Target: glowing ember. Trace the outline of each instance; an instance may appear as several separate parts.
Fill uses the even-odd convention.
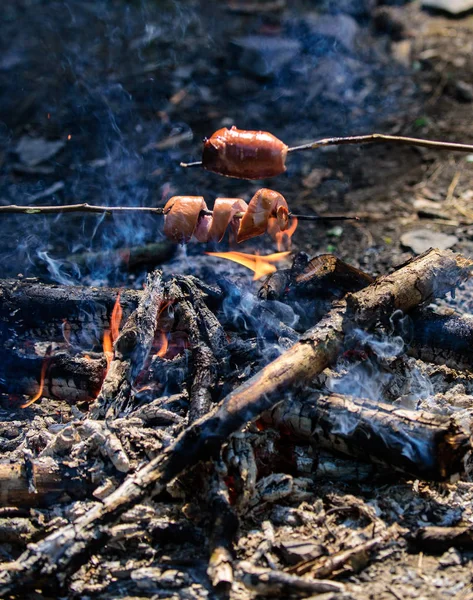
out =
[[[40,376],[40,383],[38,391],[32,398],[25,403],[21,405],[21,408],[26,408],[35,402],[41,397],[43,393],[44,383],[51,353],[52,348],[49,346],[46,351],[42,365]]]
[[[154,355],[160,357],[162,357],[161,358],[165,356],[167,352],[168,348],[168,339],[167,335],[163,332],[161,330],[160,335],[160,347],[159,351]]]
[[[257,280],[276,271],[277,267],[271,263],[275,263],[283,260],[291,253],[287,251],[264,256],[247,254],[239,252],[207,252],[206,254],[208,255],[226,259],[236,262],[248,268],[254,272],[253,280]]]

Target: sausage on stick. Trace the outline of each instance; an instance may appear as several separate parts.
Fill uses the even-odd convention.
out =
[[[324,146],[389,142],[398,144],[420,146],[435,149],[468,152],[473,152],[473,145],[437,141],[375,133],[367,135],[326,138],[298,146],[290,147],[270,133],[262,131],[255,131],[239,130],[234,125],[231,129],[223,128],[218,130],[209,138],[204,139],[202,161],[180,164],[184,167],[201,166],[205,169],[225,176],[251,180],[272,177],[282,173],[287,169],[285,165],[287,154],[292,152],[316,149]]]
[[[171,198],[164,207],[165,222],[164,227],[164,233],[171,240],[180,243],[187,243],[193,235],[199,242],[220,241],[223,237],[227,228],[231,226],[236,235],[236,239],[238,243],[269,232],[274,237],[276,233],[287,230],[289,223],[289,212],[287,202],[281,194],[275,191],[263,188],[257,191],[248,205],[240,198],[217,198],[214,205],[212,215],[206,214],[208,210],[203,197],[187,196],[176,196]]]

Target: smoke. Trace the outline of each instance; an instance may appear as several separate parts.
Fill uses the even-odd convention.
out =
[[[334,374],[327,379],[326,386],[329,391],[358,398],[370,400],[375,403],[396,403],[404,408],[416,410],[420,402],[432,396],[434,392],[432,382],[414,365],[409,366],[402,360],[405,350],[405,337],[409,335],[409,318],[397,310],[390,318],[390,331],[371,333],[357,329],[350,333],[348,341],[350,349],[337,363]],[[337,422],[338,432],[348,435],[358,427],[359,419],[353,416],[346,416]]]
[[[38,257],[45,262],[52,279],[64,285],[72,285],[78,282],[81,276],[80,270],[76,265],[72,265],[73,275],[67,274],[61,261],[52,259],[46,251],[38,251]]]
[[[0,147],[5,150],[5,161],[0,171],[1,198],[3,203],[25,204],[60,181],[64,186],[52,195],[34,200],[35,204],[90,203],[117,206],[163,205],[169,189],[181,194],[204,195],[210,206],[214,196],[250,196],[254,188],[238,181],[218,178],[198,170],[184,172],[177,166],[180,160],[200,155],[200,140],[221,126],[236,123],[243,128],[268,129],[292,144],[326,133],[338,134],[373,125],[391,101],[398,113],[408,95],[400,67],[392,61],[376,59],[387,56],[382,40],[371,36],[364,11],[336,15],[343,34],[327,20],[296,3],[279,16],[242,18],[226,11],[226,3],[207,4],[196,0],[74,3],[57,0],[50,2],[10,2],[2,15],[0,74]],[[11,260],[26,231],[42,228],[41,241],[28,254],[48,256],[50,261],[61,261],[74,252],[97,251],[141,245],[161,238],[162,221],[157,217],[139,215],[123,217],[64,216],[59,228],[50,216],[43,222],[38,216],[2,218],[0,252],[5,276],[25,272],[29,275],[44,275],[35,259],[23,265],[21,253]],[[62,151],[33,167],[23,164],[14,150],[19,137],[64,141]],[[289,178],[281,178],[277,185],[295,195],[304,171],[327,159],[326,154],[311,153],[290,159]],[[264,78],[251,71],[255,63],[243,61],[237,50],[249,35],[258,40],[257,51],[272,68]],[[103,265],[90,275],[91,281],[121,283],[114,265]],[[64,268],[53,269],[47,260],[49,278],[64,277]],[[268,53],[264,40],[276,39]],[[282,61],[274,55],[286,48]]]

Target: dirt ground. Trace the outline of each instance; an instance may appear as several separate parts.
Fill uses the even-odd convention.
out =
[[[374,275],[382,274],[414,255],[420,236],[428,246],[442,245],[471,257],[473,248],[473,155],[394,145],[348,146],[295,154],[288,159],[288,172],[276,179],[254,182],[226,179],[199,169],[180,169],[179,161],[199,158],[202,138],[223,126],[269,130],[292,146],[327,136],[380,132],[473,144],[473,14],[456,19],[422,10],[418,1],[392,6],[375,6],[369,2],[290,2],[284,11],[265,9],[252,13],[232,9],[237,2],[84,2],[79,5],[43,0],[10,2],[0,16],[0,204],[43,205],[86,201],[92,204],[161,206],[172,194],[204,195],[210,202],[219,195],[249,198],[260,186],[271,187],[284,194],[293,213],[359,215],[360,221],[317,224],[302,221],[293,237],[293,249],[313,255],[329,252]],[[472,552],[455,549],[439,554],[412,547],[400,532],[428,525],[473,525],[473,482],[466,475],[458,482],[434,484],[400,477],[347,460],[344,475],[311,473],[311,487],[244,508],[236,550],[237,559],[288,570],[291,561],[282,549],[295,540],[322,546],[330,554],[391,531],[390,541],[373,552],[357,557],[350,573],[342,572],[337,579],[346,584],[346,592],[316,596],[325,599],[472,599]],[[184,544],[169,539],[162,547],[130,537],[126,545],[119,540],[72,579],[67,598],[217,598],[204,576],[208,557],[203,534],[208,523],[197,502],[178,489],[174,499],[139,508],[127,523],[150,517],[191,523],[193,533]],[[76,253],[141,245],[164,237],[155,217],[46,217],[42,215],[6,216],[0,222],[1,277],[27,276],[62,283],[123,285],[140,288],[145,270],[130,273],[107,264],[78,270],[71,257]],[[2,442],[4,458],[14,461],[26,436],[39,452],[49,439],[42,431],[73,418],[68,404],[44,401],[22,411],[5,398],[1,408],[2,427],[18,422],[18,448]],[[446,412],[471,406],[473,379],[469,373],[411,363],[443,398],[436,408]],[[265,35],[300,44],[296,50],[288,43],[289,59],[270,61],[269,73],[242,52],[247,35]],[[91,499],[35,510],[37,531],[27,541],[83,512]],[[169,274],[177,269],[206,278],[211,268],[202,259],[204,248],[192,242],[183,261],[181,249],[163,268]],[[38,162],[21,153],[21,138],[62,143],[49,157],[43,143]],[[470,283],[448,304],[460,312],[470,313],[473,302]],[[4,561],[19,556],[26,537],[0,546]],[[268,238],[259,238],[239,251],[275,251]],[[240,582],[234,584],[231,599],[258,597]],[[155,440],[154,447],[136,455],[136,463],[162,448],[163,440]],[[316,13],[328,16],[322,29],[312,21]],[[417,242],[404,237],[415,232]]]

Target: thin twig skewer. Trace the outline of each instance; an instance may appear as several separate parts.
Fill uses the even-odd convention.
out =
[[[163,207],[109,206],[91,205],[86,202],[81,204],[75,204],[55,206],[26,206],[10,205],[0,206],[0,213],[17,214],[44,214],[75,213],[80,212],[102,214],[113,213],[124,214],[130,212],[140,212],[153,214],[161,216],[165,216],[169,211],[165,212]],[[304,221],[347,220],[358,220],[357,216],[331,215],[324,216],[316,215],[304,215],[289,213],[289,217]],[[213,216],[213,210],[201,210],[201,216]],[[234,218],[243,218],[244,212],[236,213]]]
[[[371,134],[355,136],[326,138],[305,144],[288,148],[288,152],[292,152],[315,149],[322,147],[330,146],[354,144],[379,143],[394,143],[404,145],[411,145],[443,150],[467,152],[473,152],[473,145],[422,139],[423,138],[414,138],[376,133]]]

